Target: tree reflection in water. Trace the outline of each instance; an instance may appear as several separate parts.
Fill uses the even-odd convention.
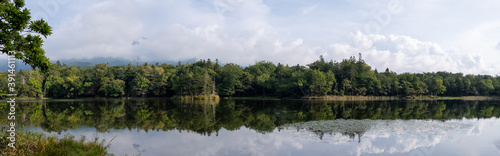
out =
[[[309,121],[314,121],[306,124],[316,124],[323,127],[333,129],[352,138],[362,136],[364,132],[372,126],[371,120],[396,120],[429,119],[445,121],[455,119],[491,118],[500,116],[500,102],[496,101],[355,101],[324,101],[290,100],[223,100],[219,102],[203,101],[178,101],[166,99],[134,99],[130,100],[116,99],[104,99],[99,100],[59,100],[27,101],[18,103],[20,109],[15,117],[21,119],[24,126],[41,126],[43,130],[50,132],[60,132],[84,126],[89,127],[94,127],[100,132],[106,132],[112,129],[139,129],[147,131],[169,131],[173,130],[193,132],[203,135],[217,135],[220,129],[237,130],[244,126],[260,133],[268,133],[281,128],[285,125],[296,125],[304,124]],[[7,109],[0,109],[0,121],[7,124]],[[304,128],[316,132],[321,139],[327,131],[322,131],[310,126]],[[341,119],[357,119],[357,122]],[[324,120],[332,123],[325,125]],[[345,129],[349,127],[356,127],[356,129]]]

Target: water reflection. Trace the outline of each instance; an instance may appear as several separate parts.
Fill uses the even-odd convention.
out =
[[[495,145],[497,148],[500,155],[500,140],[495,142]]]
[[[498,155],[498,148],[491,144],[497,144],[500,139],[498,132],[500,128],[500,119],[492,118],[490,119],[468,119],[444,121],[400,120],[392,122],[388,120],[371,123],[372,127],[363,133],[358,144],[357,137],[353,138],[340,133],[325,134],[321,141],[317,134],[307,129],[296,130],[295,127],[289,129],[285,128],[264,134],[248,128],[242,127],[236,131],[230,131],[223,128],[219,131],[219,136],[206,136],[186,131],[169,131],[165,132],[159,131],[147,131],[136,129],[130,130],[123,130],[113,129],[106,133],[96,133],[94,128],[81,128],[64,132],[78,136],[97,137],[109,140],[118,135],[113,142],[110,150],[117,155],[133,154],[150,155],[223,155],[231,156],[238,155],[252,156],[263,155],[381,155],[474,155]],[[49,134],[57,134],[55,131]],[[351,120],[344,120],[350,123]],[[359,120],[352,120],[353,123]]]
[[[351,119],[389,120],[400,119],[406,120],[415,119],[432,119],[439,120],[483,118],[500,117],[500,103],[496,101],[443,101],[409,102],[386,101],[380,102],[331,102],[309,101],[246,101],[224,100],[219,103],[209,103],[201,101],[197,103],[176,101],[161,99],[140,99],[138,100],[104,100],[70,101],[44,101],[19,103],[20,109],[16,118],[21,118],[24,126],[41,126],[45,131],[54,132],[61,132],[70,129],[75,129],[82,126],[94,127],[100,132],[106,132],[112,129],[139,129],[147,131],[153,130],[157,131],[184,130],[195,132],[204,135],[216,135],[221,128],[228,130],[237,130],[243,126],[262,133],[272,132],[277,127],[288,124],[322,120]],[[6,123],[6,109],[2,109],[0,121]]]
[[[25,126],[53,134],[62,134],[69,133],[76,136],[98,137],[109,140],[116,136],[110,150],[117,155],[131,154],[156,155],[311,155],[330,155],[334,154],[343,155],[377,154],[388,155],[408,154],[425,155],[465,155],[461,153],[442,152],[444,149],[459,148],[451,151],[471,152],[470,144],[481,151],[489,151],[489,154],[481,153],[479,155],[499,154],[499,132],[500,102],[496,101],[416,101],[412,102],[390,101],[365,101],[349,102],[284,100],[272,101],[250,100],[222,100],[218,103],[204,101],[192,102],[175,101],[166,99],[135,99],[131,100],[51,100],[24,102],[19,102],[18,121]],[[2,123],[6,123],[6,109],[0,109]]]
[[[281,126],[287,130],[297,130],[295,131],[289,131],[293,136],[304,137],[315,140],[311,133],[316,135],[322,142],[330,143],[335,145],[356,142],[359,144],[354,151],[358,156],[362,153],[402,153],[411,151],[420,147],[433,147],[440,142],[443,138],[459,136],[479,135],[481,131],[474,131],[478,128],[475,121],[467,120],[451,120],[447,121],[425,120],[330,120],[326,121],[312,121],[301,123],[292,124]]]

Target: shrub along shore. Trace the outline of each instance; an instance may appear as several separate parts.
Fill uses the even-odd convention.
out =
[[[105,140],[100,141],[96,138],[92,140],[87,140],[83,137],[77,140],[72,135],[67,135],[62,138],[58,138],[54,136],[47,136],[40,132],[34,132],[21,129],[17,131],[16,136],[15,149],[6,145],[11,141],[6,138],[8,137],[5,129],[2,126],[2,134],[0,138],[0,155],[35,155],[39,156],[52,155],[81,155],[104,156],[112,155],[113,154],[108,154],[107,150],[112,140],[105,146]]]

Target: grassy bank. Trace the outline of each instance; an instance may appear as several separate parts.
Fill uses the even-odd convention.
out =
[[[449,97],[431,96],[422,96],[420,97],[416,97],[415,100],[474,100],[472,101],[479,100],[500,100],[500,97],[492,96],[467,96],[453,97]]]
[[[258,96],[254,97],[225,97],[222,99],[227,99],[242,100],[280,100],[280,98],[265,96]]]
[[[51,98],[42,98],[42,99],[35,97],[15,97],[17,101],[18,100],[42,100],[53,99]],[[11,98],[12,97],[0,97],[0,100],[7,100]]]
[[[8,143],[11,141],[6,138],[8,137],[5,129],[1,128],[2,130],[2,134],[0,138],[0,155],[39,155],[43,156],[48,155],[89,155],[102,156],[113,155],[107,153],[107,149],[109,145],[104,145],[104,140],[100,141],[97,138],[93,140],[87,141],[83,138],[75,141],[74,136],[67,135],[63,138],[59,139],[54,136],[46,136],[40,132],[34,132],[19,130],[16,135],[15,149],[8,147]]]
[[[304,97],[301,99],[318,100],[324,100],[343,101],[347,101],[351,100],[356,101],[375,100],[398,100],[401,98],[394,96],[307,96],[309,97]]]
[[[190,95],[182,96],[174,96],[173,99],[180,100],[202,100],[219,101],[220,99],[221,98],[217,95],[212,94],[210,95],[196,95],[188,96]]]
[[[360,101],[381,100],[500,100],[500,97],[492,96],[466,96],[456,97],[434,96],[408,96],[404,97],[392,96],[310,96],[308,97],[304,97],[301,99],[318,100],[323,100],[344,101]]]

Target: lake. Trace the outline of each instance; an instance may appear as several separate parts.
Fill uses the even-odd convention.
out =
[[[86,99],[81,100],[60,100],[22,101],[18,102],[17,121],[28,129],[34,131],[42,131],[47,134],[62,137],[69,134],[80,137],[105,139],[106,143],[110,142],[109,152],[119,155],[179,155],[194,156],[217,155],[242,155],[246,156],[275,155],[410,155],[419,156],[442,155],[500,155],[500,101],[321,101],[299,100],[222,100],[218,102],[199,101],[191,102],[162,99],[133,99],[129,100],[111,99]],[[2,109],[2,124],[7,122],[7,109]]]

